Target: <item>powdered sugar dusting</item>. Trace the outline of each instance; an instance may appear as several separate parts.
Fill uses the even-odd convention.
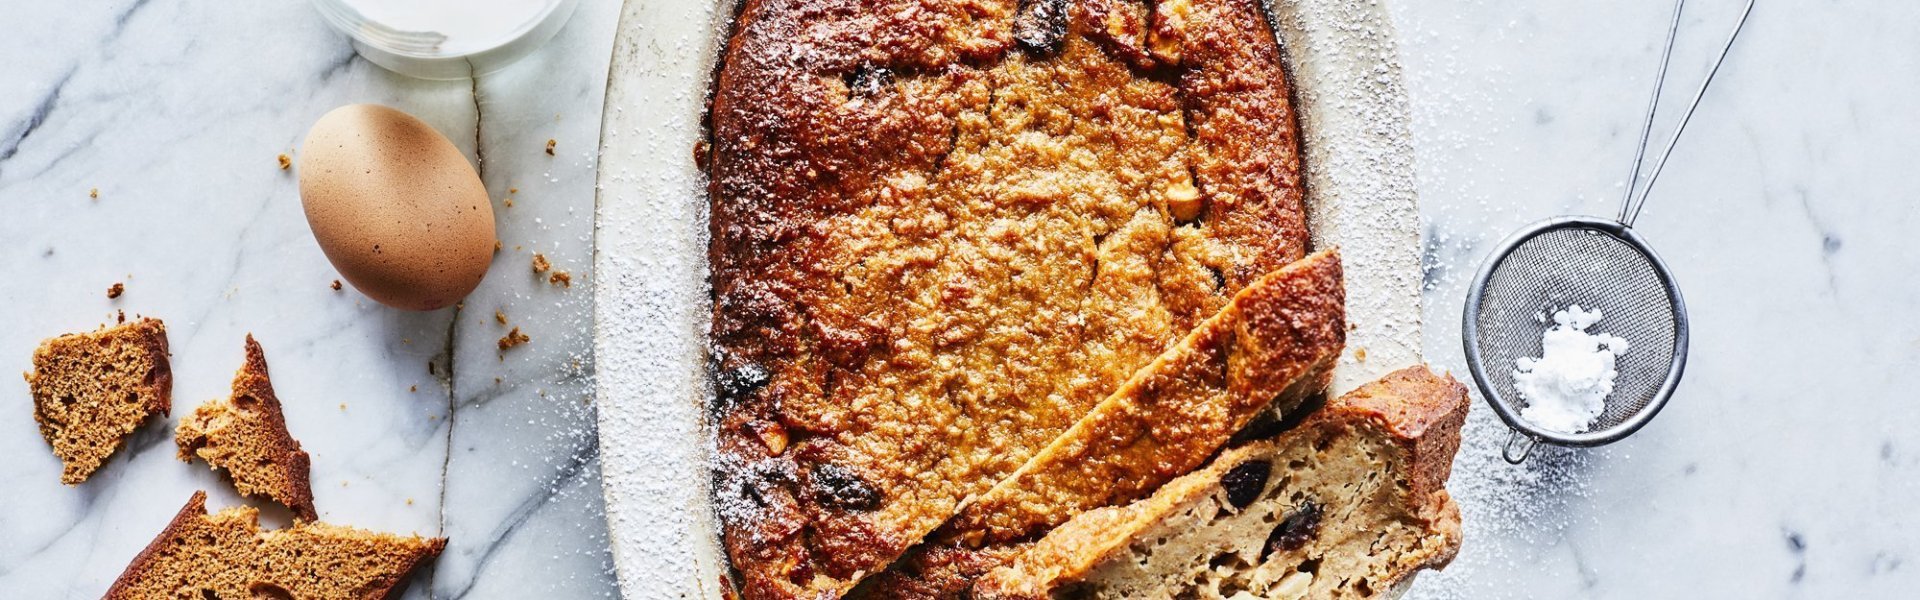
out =
[[[610,536],[621,585],[629,599],[719,598],[725,569],[711,510],[708,459],[711,453],[703,415],[709,384],[704,371],[706,322],[709,314],[705,277],[706,221],[702,180],[691,153],[700,136],[705,89],[730,10],[708,2],[631,2],[625,6],[614,50],[603,125],[596,257],[596,362],[603,472]]]

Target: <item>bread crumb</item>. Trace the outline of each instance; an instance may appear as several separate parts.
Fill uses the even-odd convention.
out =
[[[117,322],[124,324],[126,321],[126,315],[123,309],[117,311]]]
[[[410,393],[417,393],[417,385],[410,385],[409,390]]]
[[[289,156],[283,153],[277,156],[278,165],[281,170],[289,170],[291,166],[291,161]]]
[[[497,253],[503,249],[503,245],[500,241],[496,240],[494,247],[494,252]]]
[[[343,412],[347,411],[347,404],[343,402],[339,404],[339,410]]]
[[[411,343],[411,339],[406,337],[403,337],[401,341],[404,344],[410,345]]]
[[[502,199],[505,207],[510,208],[515,205],[511,197]]]
[[[339,291],[343,289],[342,283],[339,279],[335,279],[330,283],[330,288],[335,291]]]
[[[414,504],[414,499],[410,497],[405,499],[405,501],[408,506],[410,506]]]
[[[571,278],[569,273],[565,271],[554,271],[548,280],[551,285],[561,286],[571,288]]]
[[[1355,357],[1356,361],[1364,362],[1367,358],[1367,351],[1365,347],[1358,347],[1355,351]]]
[[[546,273],[551,267],[550,263],[543,254],[537,252],[533,255],[532,262],[532,269],[534,273]]]
[[[502,310],[496,310],[494,317],[499,324],[503,325],[507,324],[507,319]]]
[[[93,199],[98,199],[99,195],[99,191],[97,187],[95,188],[91,188],[89,192],[89,197]]]
[[[109,287],[106,293],[108,299],[116,299],[124,293],[124,283],[116,282]]]
[[[504,350],[530,342],[530,337],[522,333],[517,325],[498,341],[498,349]]]
[[[549,139],[546,144],[545,151],[549,156],[555,155],[555,149],[557,142],[555,139]]]
[[[516,187],[510,187],[509,190],[509,194],[517,194],[518,190]]]

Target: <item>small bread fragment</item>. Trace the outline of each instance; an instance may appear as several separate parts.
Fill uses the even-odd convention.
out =
[[[301,522],[281,530],[261,531],[256,509],[240,505],[209,516],[205,507],[205,492],[197,491],[167,527],[136,557],[106,593],[106,600],[144,600],[162,598],[220,599],[289,598],[312,600],[397,598],[405,588],[407,575],[421,564],[437,556],[445,548],[445,538],[406,537],[314,522]]]
[[[1444,488],[1468,408],[1467,391],[1459,382],[1419,366],[1400,370],[1341,397],[1284,434],[1226,451],[1207,468],[1172,481],[1150,497],[1132,504],[1089,511],[1056,528],[1009,564],[991,571],[972,587],[973,597],[983,599],[1099,598],[1156,599],[1335,599],[1389,597],[1421,568],[1442,568],[1456,555],[1461,539],[1458,509]]]
[[[43,341],[33,355],[34,371],[26,375],[34,405],[34,416],[45,439],[63,463],[62,482],[73,486],[85,481],[149,416],[169,414],[172,382],[165,325],[158,319],[145,318],[92,332],[63,335]]]
[[[288,431],[281,405],[272,386],[262,348],[249,333],[246,339],[246,360],[233,379],[231,396],[227,399],[209,401],[196,408],[193,415],[179,423],[175,437],[180,460],[190,463],[196,455],[214,468],[226,472],[241,495],[268,499],[286,506],[300,519],[311,522],[317,519],[309,478],[310,458]]]

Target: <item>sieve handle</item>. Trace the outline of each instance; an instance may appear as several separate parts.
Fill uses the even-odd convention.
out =
[[[1511,464],[1518,465],[1525,461],[1539,441],[1516,430],[1510,430],[1510,437],[1503,449],[1503,458]]]
[[[1668,142],[1647,178],[1644,186],[1639,186],[1638,179],[1654,115],[1657,111],[1659,100],[1676,34],[1684,0],[1677,0],[1653,94],[1649,107],[1634,161],[1632,175],[1627,183],[1626,196],[1623,200],[1618,219],[1622,224],[1631,227],[1645,204],[1647,197],[1693,115],[1752,12],[1756,0],[1747,1],[1734,27],[1685,111]],[[1639,192],[1636,200],[1635,189]]]

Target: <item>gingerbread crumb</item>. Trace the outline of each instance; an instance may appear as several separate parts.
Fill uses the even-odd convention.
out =
[[[335,291],[339,291],[343,289],[342,281],[335,279],[330,283],[330,288]]]
[[[503,249],[503,245],[500,241],[496,240],[494,247],[494,252],[497,253]]]
[[[537,252],[533,255],[532,262],[532,270],[536,273],[545,273],[551,268],[551,264],[543,254]]]
[[[494,317],[499,324],[504,325],[508,323],[507,319],[502,310],[496,310]]]
[[[561,286],[571,288],[571,279],[570,274],[566,271],[554,271],[547,281],[552,285]]]
[[[504,206],[511,209],[514,205],[513,199],[511,197],[503,199]]]
[[[124,293],[124,283],[116,282],[109,287],[106,294],[109,299],[116,299]]]
[[[520,331],[517,325],[498,341],[498,349],[504,350],[530,342],[530,337]]]
[[[516,187],[510,187],[509,190],[509,194],[517,194],[518,190]]]
[[[555,139],[549,139],[546,144],[545,151],[549,156],[555,155],[555,149],[557,142]]]
[[[277,158],[279,168],[284,171],[290,169],[292,163],[289,156],[283,153],[278,155]]]
[[[89,197],[93,199],[99,199],[99,190],[96,186],[96,188],[91,188],[89,192]]]
[[[410,393],[417,393],[417,385],[410,385],[409,390]]]
[[[117,311],[117,322],[124,324],[126,321],[126,315],[123,309]]]

